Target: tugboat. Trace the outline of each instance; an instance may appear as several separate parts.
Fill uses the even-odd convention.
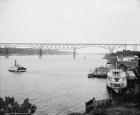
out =
[[[121,93],[122,91],[122,90],[126,89],[127,83],[127,79],[126,74],[123,70],[119,69],[115,68],[117,69],[110,69],[110,70],[107,74],[107,78],[106,82],[107,88],[108,90],[112,90],[116,93]]]
[[[8,71],[13,72],[26,72],[28,70],[26,68],[21,65],[17,64],[16,59],[15,61],[15,65],[9,68]]]

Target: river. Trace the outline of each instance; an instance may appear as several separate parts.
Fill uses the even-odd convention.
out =
[[[27,97],[29,98],[32,103],[36,104],[38,109],[37,110],[36,114],[39,115],[66,115],[67,113],[74,112],[83,112],[85,109],[85,102],[92,98],[93,96],[97,99],[102,99],[107,98],[105,79],[89,79],[88,80],[87,75],[91,68],[92,70],[96,67],[101,66],[106,64],[106,60],[102,59],[104,55],[87,55],[85,60],[83,55],[78,55],[76,59],[77,60],[73,60],[71,55],[62,55],[52,56],[48,55],[50,56],[45,56],[44,55],[42,59],[40,59],[36,56],[11,56],[7,59],[3,57],[0,57],[0,95],[1,97],[8,96],[14,96],[19,103],[20,103]],[[27,67],[27,72],[23,73],[18,73],[8,72],[8,68],[14,64],[14,63],[15,58],[17,61],[17,63],[21,64]]]

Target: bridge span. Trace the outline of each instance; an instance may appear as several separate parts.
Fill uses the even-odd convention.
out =
[[[73,59],[77,58],[76,57],[76,52],[78,49],[90,47],[99,47],[109,50],[110,54],[111,52],[112,54],[115,49],[124,48],[125,51],[129,45],[130,46],[133,47],[134,52],[135,51],[137,51],[137,47],[140,46],[140,44],[114,44],[98,43],[0,43],[0,48],[4,48],[6,49],[5,52],[5,56],[8,57],[9,53],[9,48],[34,48],[39,49],[39,57],[42,57],[43,51],[43,50],[50,49],[65,50],[72,50],[73,52]]]

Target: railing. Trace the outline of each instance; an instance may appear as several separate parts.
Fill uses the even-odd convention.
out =
[[[135,112],[134,110],[134,112],[121,110],[108,110],[107,108],[112,106],[113,105],[112,100],[113,99],[98,100],[96,101],[94,97],[93,99],[92,99],[85,103],[86,104],[86,108],[85,113],[92,113],[94,115],[94,114],[97,115],[95,114],[102,115],[140,115],[140,114]]]
[[[94,97],[93,99],[92,99],[85,103],[86,105],[86,111],[84,112],[88,112],[87,113],[91,111],[103,111],[103,109],[104,109],[112,104],[112,99],[98,100],[97,102]]]

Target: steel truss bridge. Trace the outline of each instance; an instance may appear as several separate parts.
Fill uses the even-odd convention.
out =
[[[73,52],[73,57],[75,60],[76,56],[76,50],[89,47],[99,47],[109,50],[110,54],[111,52],[112,54],[115,49],[124,48],[125,51],[129,45],[130,46],[133,47],[134,52],[135,50],[136,52],[139,45],[140,47],[140,44],[108,44],[104,43],[106,44],[94,43],[0,43],[0,48],[4,48],[6,49],[5,52],[5,56],[8,57],[9,51],[8,52],[9,48],[34,48],[39,49],[39,57],[42,57],[43,51],[43,50],[50,49],[65,50],[72,50]]]

